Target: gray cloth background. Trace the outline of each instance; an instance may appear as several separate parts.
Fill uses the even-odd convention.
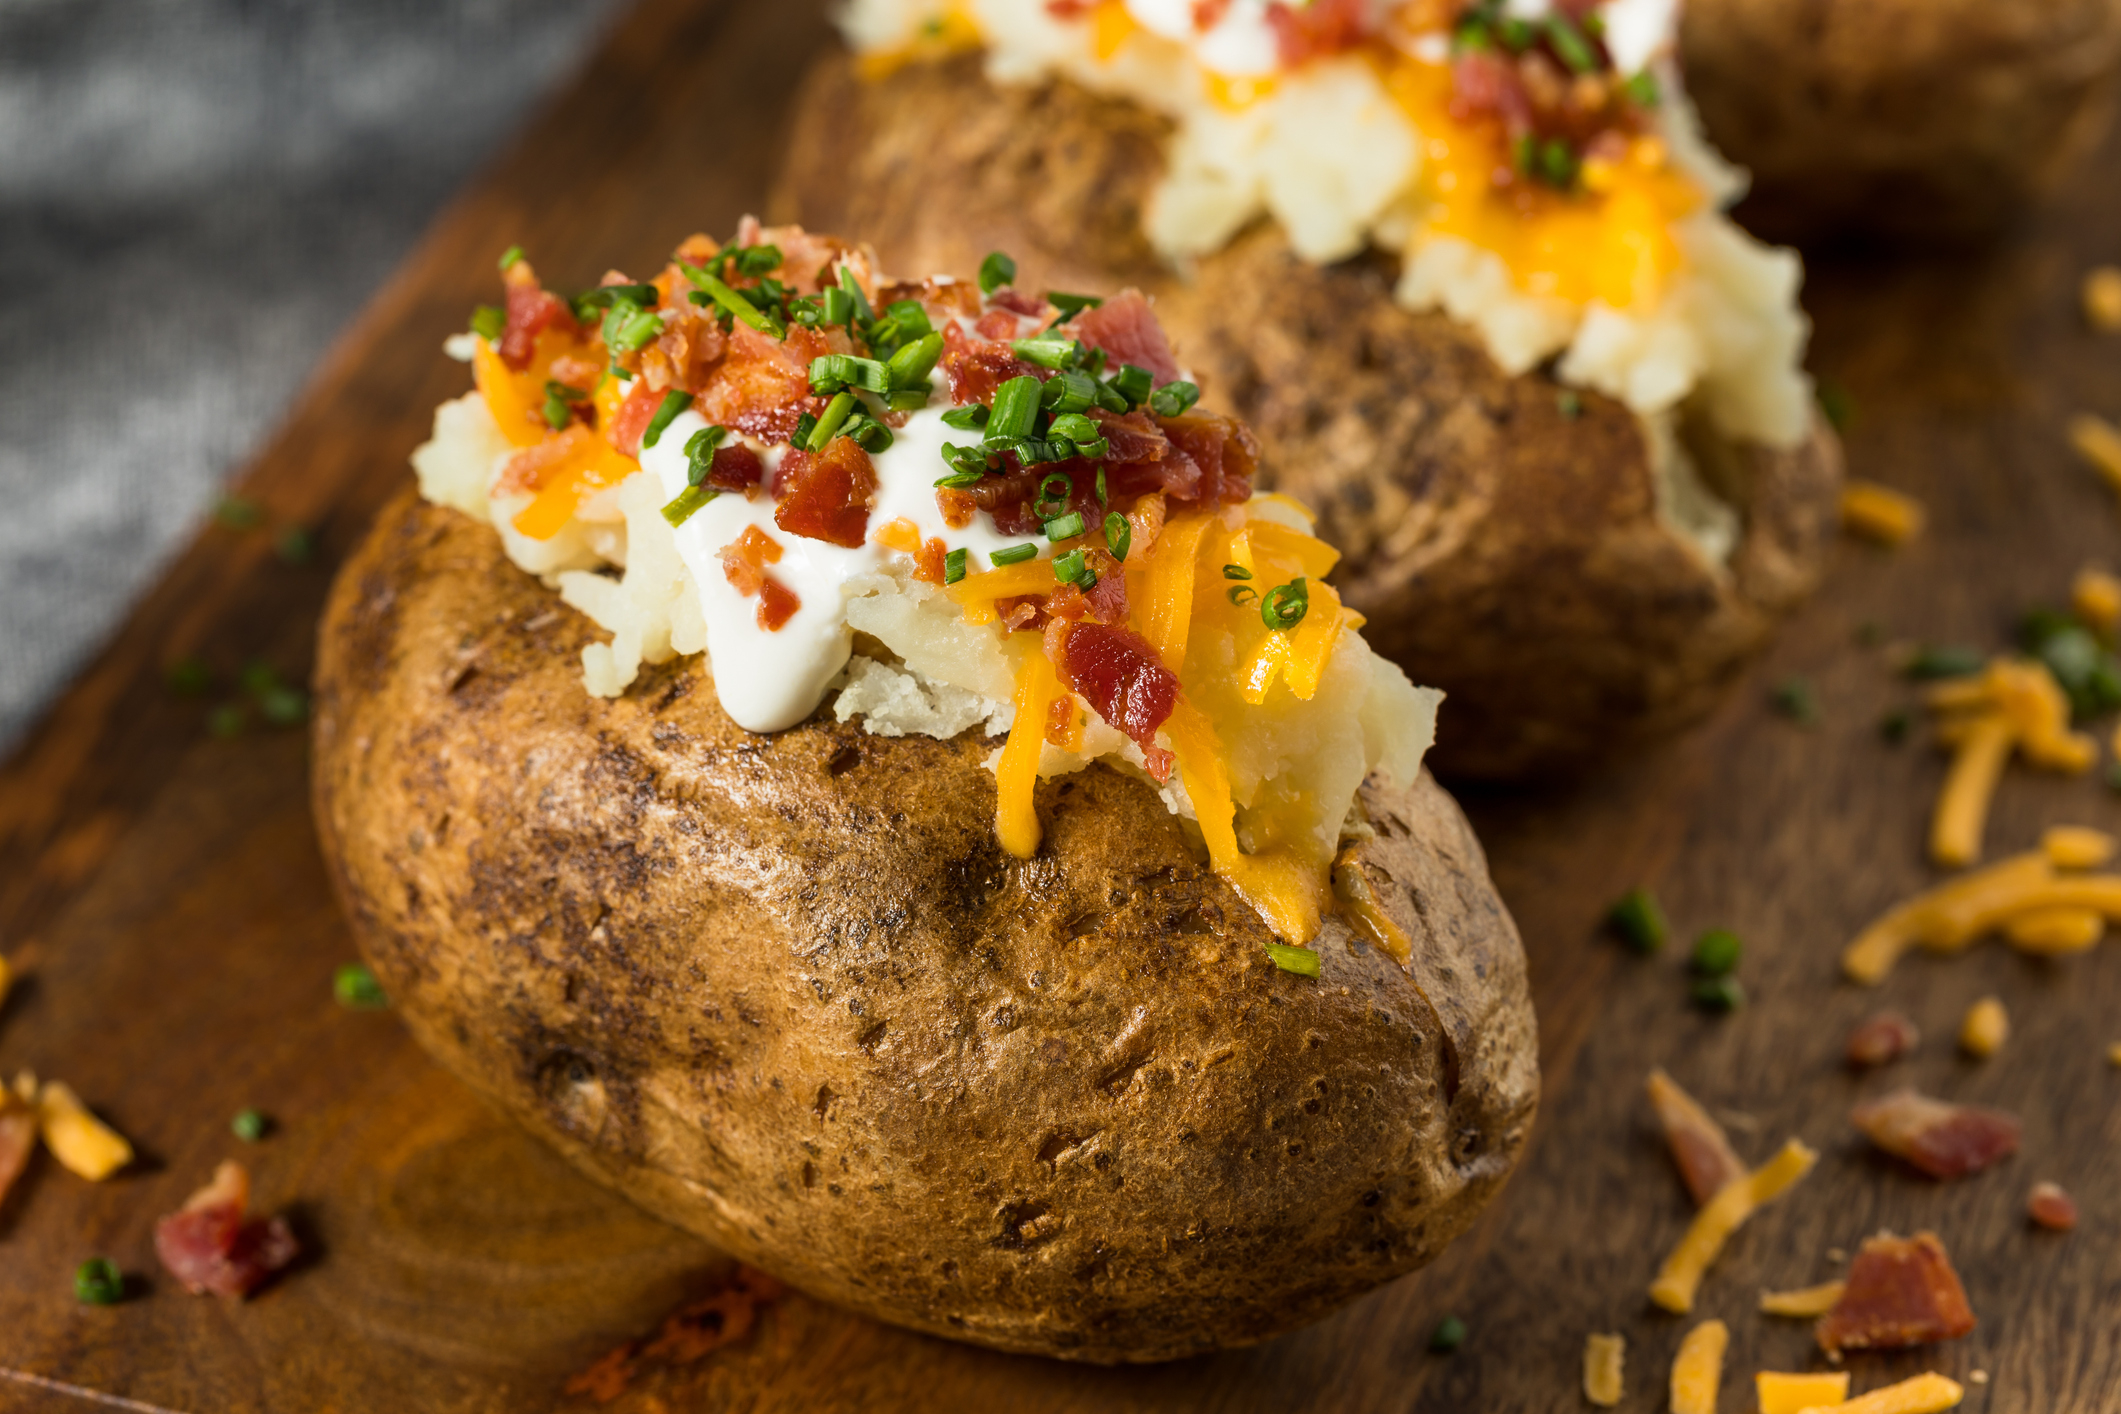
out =
[[[0,0],[0,505],[0,752],[12,746],[211,505],[219,483],[268,433],[333,337],[392,268],[448,196],[587,50],[617,8],[616,0]]]

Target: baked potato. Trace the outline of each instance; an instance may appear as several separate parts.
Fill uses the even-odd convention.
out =
[[[1685,68],[1708,130],[1725,153],[1752,172],[1755,189],[1742,208],[1749,225],[1788,239],[1850,229],[1925,240],[1986,236],[2066,178],[2073,166],[2108,130],[2121,69],[2121,4],[2113,0],[2048,0],[2008,5],[1976,0],[1687,0],[1681,30]]]
[[[1412,311],[1392,298],[1398,262],[1375,249],[1323,266],[1299,257],[1278,225],[1259,221],[1181,274],[1161,259],[1142,228],[1170,125],[1138,104],[1093,93],[1070,79],[1002,86],[985,78],[978,55],[966,54],[865,80],[847,56],[824,58],[809,76],[776,196],[778,211],[809,225],[866,231],[887,265],[966,269],[993,247],[1015,256],[1027,288],[1143,287],[1210,402],[1239,416],[1261,439],[1264,477],[1320,512],[1320,535],[1345,553],[1335,579],[1373,646],[1448,694],[1432,759],[1445,777],[1522,778],[1583,767],[1663,738],[1704,716],[1816,583],[1837,519],[1839,444],[1822,424],[1788,450],[1723,437],[1698,417],[1679,426],[1704,481],[1736,514],[1735,541],[1721,564],[1672,515],[1650,427],[1613,397],[1564,387],[1545,371],[1506,374],[1473,329],[1438,311]]]
[[[1049,554],[926,583],[927,543],[901,552],[894,520],[844,551],[790,526],[815,513],[818,469],[839,456],[873,468],[869,510],[982,493],[994,525],[1013,525],[1009,466],[1038,452],[1019,438],[974,480],[931,490],[935,406],[898,398],[932,377],[961,423],[1009,421],[1013,379],[981,394],[959,380],[1007,355],[996,330],[1048,327],[1057,310],[1008,290],[881,282],[857,249],[750,227],[735,247],[689,241],[664,276],[561,302],[513,262],[508,307],[468,340],[482,392],[446,405],[415,463],[426,499],[401,494],[338,573],[319,634],[313,792],[324,853],[364,954],[422,1045],[590,1173],[657,1213],[821,1297],[883,1320],[1008,1350],[1104,1362],[1158,1360],[1268,1339],[1432,1258],[1498,1190],[1521,1152],[1537,1101],[1536,1041],[1520,944],[1464,817],[1417,764],[1434,705],[1366,652],[1322,584],[1284,630],[1260,626],[1283,555],[1321,553],[1276,500],[1245,500],[1240,429],[1171,409],[1171,383],[1127,415],[1106,414],[1096,485],[1140,530],[1107,529],[1110,559],[1067,550],[1070,512],[1048,517]],[[847,580],[839,675],[812,695],[768,701],[753,681],[804,623],[772,617],[754,551],[761,524],[780,537],[764,566],[821,610],[833,554],[867,557]],[[1158,646],[1174,602],[1193,615],[1162,730],[1125,741],[1157,669],[1142,667],[1121,707],[1098,694],[1082,644],[1109,655],[1125,621]],[[820,392],[904,329],[910,299],[951,336],[940,369]],[[1204,459],[1221,436],[1221,485],[1147,483],[1121,449],[1160,431]],[[1015,714],[951,717],[950,660],[974,675],[1017,656]],[[1160,361],[1138,295],[1078,315],[1077,334]],[[1253,700],[1219,694],[1213,667],[1250,641],[1279,657]],[[682,295],[688,276],[725,310],[795,316],[774,336],[746,341]],[[847,326],[796,326],[829,288],[868,295]],[[1090,470],[1092,445],[1037,465],[1039,496]],[[700,526],[723,550],[714,593],[686,560]],[[1226,571],[1173,601],[1157,577],[1194,562]],[[773,359],[816,347],[810,382],[774,390]],[[1257,727],[1300,741],[1255,783]],[[1067,393],[1101,377],[1076,349],[1047,372]],[[747,483],[719,458],[754,446],[771,466]],[[867,408],[892,437],[859,431],[841,400]],[[1096,710],[1052,688],[1044,653]],[[1333,645],[1304,698],[1303,655]],[[1068,555],[1105,577],[1077,594]],[[686,408],[645,425],[627,406]],[[1131,360],[1102,392],[1129,399]],[[980,522],[944,532],[976,548]],[[626,519],[597,520],[607,490]]]

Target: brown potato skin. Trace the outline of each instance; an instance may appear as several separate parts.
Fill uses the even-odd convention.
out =
[[[1297,259],[1271,223],[1261,222],[1181,278],[1162,265],[1141,231],[1139,213],[1161,171],[1165,121],[1134,104],[1097,96],[1067,81],[1009,90],[985,82],[977,56],[903,67],[879,82],[857,78],[850,60],[833,55],[810,74],[777,193],[775,215],[816,228],[863,231],[891,271],[972,269],[994,247],[1011,252],[1025,287],[1101,291],[1132,283],[1152,293],[1182,358],[1203,377],[1204,400],[1249,422],[1264,447],[1266,480],[1320,511],[1320,534],[1347,556],[1333,578],[1348,603],[1370,617],[1364,635],[1415,679],[1447,691],[1433,765],[1446,778],[1512,779],[1581,769],[1667,736],[1704,716],[1815,582],[1836,521],[1839,445],[1824,427],[1792,453],[1694,438],[1695,456],[1743,516],[1742,540],[1727,569],[1710,565],[1657,518],[1653,480],[1636,418],[1618,402],[1583,393],[1578,417],[1563,416],[1557,385],[1543,375],[1506,376],[1476,335],[1440,313],[1412,314],[1393,301],[1394,262],[1376,254],[1322,269]]]
[[[2057,186],[2109,128],[2121,63],[2121,0],[1688,0],[1682,11],[1681,47],[1688,85],[1715,144],[1754,176],[1755,188],[1740,210],[1749,225],[1780,240],[1853,230],[1925,241],[1973,239],[1995,233],[2030,202]]]
[[[583,690],[576,654],[596,629],[506,560],[491,529],[404,494],[339,574],[321,627],[313,795],[326,855],[365,954],[421,1044],[586,1170],[652,1210],[827,1299],[880,1319],[998,1348],[1104,1362],[1156,1360],[1258,1341],[1311,1320],[1433,1257],[1497,1191],[1520,1153],[1537,1103],[1536,1039],[1519,940],[1467,823],[1435,783],[1363,791],[1377,834],[1361,846],[1361,869],[1415,949],[1405,969],[1329,918],[1319,982],[1277,971],[1259,918],[1188,852],[1175,822],[1141,783],[1100,766],[1039,786],[1042,849],[1018,862],[997,847],[986,741],[873,738],[824,714],[786,732],[754,737],[725,717],[698,659],[669,663],[611,702]]]

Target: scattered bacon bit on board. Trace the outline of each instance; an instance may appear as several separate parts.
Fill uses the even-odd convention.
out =
[[[1850,1033],[1845,1054],[1851,1067],[1870,1068],[1885,1065],[1912,1051],[1919,1042],[1920,1032],[1911,1019],[1896,1011],[1876,1013],[1862,1022]]]
[[[1683,1182],[1697,1205],[1703,1205],[1732,1180],[1744,1177],[1748,1170],[1735,1153],[1722,1127],[1659,1067],[1651,1072],[1646,1087]]]
[[[1962,1285],[1941,1242],[1932,1232],[1919,1232],[1912,1239],[1883,1234],[1866,1240],[1850,1267],[1843,1296],[1815,1328],[1820,1347],[1831,1355],[1850,1349],[1895,1349],[1964,1337],[1976,1324]]]
[[[1106,722],[1136,742],[1143,749],[1151,776],[1159,781],[1167,780],[1174,762],[1170,752],[1155,743],[1155,733],[1171,713],[1179,695],[1179,679],[1165,668],[1152,645],[1129,629],[1093,623],[1081,623],[1059,630],[1060,644],[1054,644],[1055,630],[1049,626],[1047,647],[1062,682],[1091,705]]]
[[[632,1341],[613,1350],[566,1383],[565,1394],[587,1396],[602,1405],[622,1397],[645,1365],[677,1366],[696,1362],[719,1348],[739,1342],[751,1333],[761,1309],[781,1296],[781,1283],[761,1271],[739,1266],[724,1287],[681,1308],[667,1318],[655,1336]]]
[[[785,454],[775,476],[775,523],[785,531],[849,548],[859,548],[866,542],[868,519],[878,485],[871,457],[850,437],[836,437],[817,455],[793,449]]]
[[[1977,1107],[1957,1105],[1925,1097],[1911,1089],[1904,1088],[1854,1109],[1850,1118],[1880,1148],[1904,1160],[1936,1179],[1951,1179],[1975,1173],[2016,1152],[2020,1137],[2020,1122],[2011,1114]]]
[[[2044,1181],[2033,1186],[2028,1198],[2028,1215],[2034,1224],[2053,1231],[2066,1232],[2075,1228],[2078,1218],[2078,1209],[2072,1198],[2057,1184]]]
[[[193,1294],[214,1294],[235,1299],[247,1296],[297,1257],[300,1246],[282,1218],[244,1222],[250,1193],[249,1175],[241,1165],[228,1160],[219,1165],[211,1182],[193,1194],[179,1212],[160,1218],[155,1227],[155,1248],[162,1265]]]

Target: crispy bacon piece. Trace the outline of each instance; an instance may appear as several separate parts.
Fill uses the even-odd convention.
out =
[[[726,579],[743,597],[751,597],[759,593],[764,582],[766,565],[778,563],[783,553],[781,545],[756,525],[748,525],[742,534],[719,552]]]
[[[2044,1181],[2033,1186],[2028,1198],[2028,1216],[2034,1224],[2053,1231],[2066,1232],[2075,1228],[2079,1216],[2076,1204],[2059,1185]]]
[[[1015,315],[1042,321],[1059,312],[1042,299],[1011,287],[1004,287],[995,291],[990,298],[992,305]]]
[[[575,423],[559,434],[516,452],[508,459],[494,485],[495,494],[504,496],[533,493],[542,489],[547,479],[560,464],[581,453],[595,436],[585,427]]]
[[[764,471],[762,459],[749,446],[741,443],[730,443],[717,448],[711,460],[706,481],[708,485],[723,491],[748,492],[762,482]]]
[[[766,574],[762,579],[755,621],[760,628],[770,632],[780,630],[800,607],[799,597],[771,576]]]
[[[1846,1054],[1849,1065],[1860,1068],[1870,1068],[1890,1063],[1913,1050],[1919,1040],[1919,1032],[1912,1020],[1895,1010],[1876,1014],[1862,1021],[1851,1033],[1846,1044]]]
[[[1353,48],[1364,39],[1366,19],[1364,0],[1310,0],[1306,3],[1292,4],[1278,0],[1267,8],[1266,18],[1274,33],[1278,52],[1284,67],[1297,68],[1310,60]]]
[[[1259,446],[1247,427],[1225,416],[1198,413],[1179,418],[1159,419],[1159,426],[1176,448],[1201,468],[1201,479],[1191,498],[1203,505],[1236,504],[1250,498],[1259,455]]]
[[[792,449],[784,455],[775,476],[776,524],[789,533],[819,539],[848,548],[858,548],[866,541],[868,520],[878,484],[869,455],[850,437],[837,437],[818,455]]]
[[[1097,579],[1086,596],[1090,611],[1104,624],[1124,626],[1128,621],[1129,602],[1124,569],[1121,563],[1104,549],[1090,547],[1086,552],[1087,563]]]
[[[787,441],[803,411],[823,408],[809,390],[809,369],[812,359],[834,350],[830,339],[817,331],[799,326],[790,330],[784,343],[739,322],[732,325],[726,355],[695,407],[709,423],[727,426],[771,443]]]
[[[930,537],[922,543],[914,558],[916,580],[940,586],[945,578],[947,547],[944,541],[937,537]]]
[[[1020,315],[1002,306],[990,309],[974,322],[974,329],[981,337],[999,344],[1020,337],[1023,326]]]
[[[283,1218],[244,1222],[251,1188],[248,1173],[239,1163],[222,1162],[210,1183],[193,1194],[179,1212],[161,1218],[155,1228],[155,1247],[162,1265],[193,1294],[209,1293],[232,1298],[245,1297],[299,1256],[299,1246]]]
[[[651,388],[646,378],[636,378],[634,386],[615,413],[606,437],[615,450],[629,457],[639,457],[641,439],[663,399],[663,391]]]
[[[1722,1127],[1660,1068],[1650,1072],[1646,1090],[1663,1130],[1665,1139],[1684,1183],[1697,1206],[1705,1204],[1727,1184],[1749,1172],[1734,1151]]]
[[[1897,1349],[1966,1336],[1976,1324],[1962,1285],[1935,1233],[1921,1232],[1907,1240],[1886,1233],[1866,1240],[1851,1264],[1842,1296],[1814,1328],[1818,1344],[1831,1356],[1850,1349]]]
[[[1043,376],[1042,370],[1017,358],[1007,344],[974,338],[953,322],[943,329],[945,348],[939,363],[949,383],[953,404],[990,403],[1001,384],[1019,376]]]
[[[36,1144],[38,1133],[37,1109],[15,1096],[4,1084],[0,1084],[0,1204],[4,1204],[9,1191],[26,1166]]]
[[[569,1395],[586,1395],[601,1405],[621,1398],[644,1367],[691,1365],[719,1348],[744,1340],[756,1325],[761,1309],[781,1296],[782,1289],[777,1280],[752,1268],[739,1266],[722,1287],[670,1315],[655,1336],[639,1338],[612,1350],[587,1369],[569,1379],[563,1389]]]
[[[572,332],[578,327],[566,303],[540,287],[527,261],[518,261],[507,273],[504,331],[495,349],[505,363],[517,372],[528,368],[534,356],[538,336],[551,326]]]
[[[1110,725],[1135,741],[1143,749],[1151,776],[1160,781],[1168,778],[1174,758],[1155,743],[1155,732],[1171,714],[1179,694],[1179,680],[1163,666],[1153,646],[1127,628],[1088,622],[1073,624],[1057,619],[1047,630],[1047,651],[1063,684],[1087,702]]]
[[[973,496],[964,491],[952,488],[939,488],[935,494],[937,505],[947,527],[951,529],[963,529],[971,524],[979,508],[979,503]]]
[[[2016,1117],[2000,1111],[1941,1102],[1905,1088],[1856,1108],[1850,1117],[1877,1147],[1905,1160],[1935,1179],[1952,1179],[1977,1172],[2017,1151],[2021,1127]]]
[[[1167,337],[1144,294],[1130,286],[1093,308],[1085,308],[1066,326],[1085,346],[1106,351],[1112,365],[1133,364],[1150,372],[1159,385],[1179,379],[1180,370]]]

